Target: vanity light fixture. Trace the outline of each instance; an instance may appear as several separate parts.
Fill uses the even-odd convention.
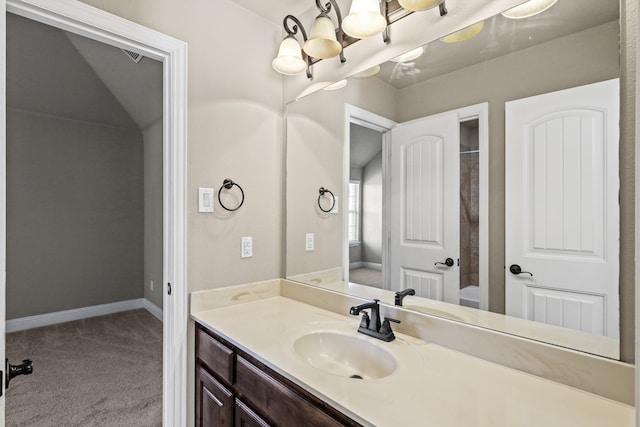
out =
[[[398,2],[402,8],[411,11],[424,11],[443,4],[445,0],[398,0]]]
[[[390,61],[401,63],[409,62],[414,60],[422,56],[425,50],[423,46],[417,48],[400,55],[394,58],[390,59]]]
[[[380,0],[353,0],[351,6],[349,14],[345,18],[343,22],[343,29],[346,34],[352,37],[360,39],[368,38],[376,35],[384,31],[387,26],[387,21],[386,17],[382,15],[380,7]],[[387,0],[382,0],[385,9]]]
[[[307,78],[312,79],[311,67],[313,63],[339,55],[341,64],[347,61],[344,56],[344,48],[354,43],[359,39],[371,37],[382,32],[384,42],[389,43],[389,25],[409,15],[414,11],[430,9],[439,6],[440,17],[448,14],[444,0],[376,0],[352,0],[350,11],[349,15],[343,21],[341,12],[336,0],[329,0],[323,5],[321,0],[315,0],[316,6],[320,12],[313,23],[308,37],[300,21],[292,15],[287,15],[282,22],[287,35],[281,43],[277,57],[272,61],[272,65],[275,70],[286,75],[292,75],[301,73],[306,69]],[[416,57],[407,59],[404,55],[394,59],[398,62],[409,61],[418,57],[423,53],[422,48]],[[338,23],[337,29],[329,16],[331,9],[335,11]],[[295,36],[300,29],[303,37],[302,52],[299,48],[300,42]],[[289,28],[289,20],[294,22],[293,26]]]
[[[522,19],[530,17],[536,15],[545,11],[553,6],[558,0],[531,0],[520,5],[510,9],[502,13],[503,16],[510,19]]]
[[[320,12],[314,21],[311,28],[309,38],[304,44],[303,49],[308,55],[314,58],[325,59],[331,58],[339,54],[342,64],[346,61],[343,54],[343,42],[342,17],[341,12],[335,0],[331,0],[323,6],[320,0],[316,0],[316,5]],[[333,7],[335,11],[338,21],[338,27],[336,29],[329,15]]]
[[[299,74],[306,70],[307,77],[312,78],[310,67],[310,58],[303,52],[299,43],[295,36],[299,29],[302,34],[304,41],[307,41],[307,34],[299,20],[291,15],[287,15],[282,22],[287,35],[281,43],[277,57],[273,60],[272,65],[275,70],[282,74],[289,75],[294,75]],[[288,25],[288,20],[294,21],[294,25],[290,28]]]
[[[481,21],[472,25],[450,34],[440,39],[442,41],[448,43],[455,43],[464,41],[469,39],[475,36],[483,30],[484,26],[484,21]]]

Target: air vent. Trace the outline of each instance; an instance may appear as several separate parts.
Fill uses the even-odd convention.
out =
[[[121,50],[130,58],[130,59],[136,63],[138,63],[143,59],[143,55],[140,54],[135,52],[124,49]]]

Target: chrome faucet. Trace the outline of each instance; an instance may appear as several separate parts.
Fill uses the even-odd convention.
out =
[[[362,318],[357,332],[388,342],[395,340],[395,336],[390,326],[390,322],[400,323],[400,321],[385,316],[384,321],[380,321],[379,303],[379,299],[374,299],[373,302],[364,303],[350,308],[350,315],[358,315],[362,312]],[[371,316],[365,311],[362,310],[370,310]]]
[[[403,300],[406,296],[411,295],[415,295],[415,290],[411,288],[408,288],[402,291],[397,291],[395,294],[395,305],[398,306],[402,306],[403,304]]]

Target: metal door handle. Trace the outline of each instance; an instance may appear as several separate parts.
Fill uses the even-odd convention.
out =
[[[522,269],[519,265],[515,264],[512,264],[509,268],[509,270],[512,274],[516,275],[523,274],[529,274],[532,278],[533,276],[532,272],[522,271]]]
[[[454,264],[454,260],[451,258],[446,258],[445,262],[435,262],[434,265],[444,265],[448,267],[452,267]]]

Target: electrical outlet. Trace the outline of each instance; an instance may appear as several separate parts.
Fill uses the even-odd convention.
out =
[[[241,237],[241,258],[245,258],[252,257],[252,237]]]
[[[153,291],[154,291],[154,284],[153,280],[150,280],[149,287],[150,285],[150,290]]]
[[[307,233],[306,236],[306,241],[305,248],[306,246],[306,251],[312,251],[314,250],[315,240],[314,233]]]

